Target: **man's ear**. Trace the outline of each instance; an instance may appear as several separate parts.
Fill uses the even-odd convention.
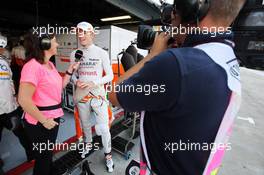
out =
[[[96,39],[95,38],[95,33],[93,32],[92,31],[90,35],[92,40]]]

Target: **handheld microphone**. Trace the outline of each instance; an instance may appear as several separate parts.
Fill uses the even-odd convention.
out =
[[[84,51],[79,50],[78,49],[75,53],[75,63],[82,61],[83,57],[84,59],[83,52]],[[73,69],[73,72],[75,72],[75,69]]]
[[[78,62],[82,61],[83,57],[83,51],[79,50],[77,50],[75,54],[75,62]]]

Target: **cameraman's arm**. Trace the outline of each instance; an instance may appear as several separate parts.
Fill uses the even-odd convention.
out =
[[[155,40],[149,54],[143,59],[141,61],[131,68],[126,72],[118,79],[117,84],[119,84],[126,80],[132,76],[136,73],[140,71],[146,62],[149,61],[157,55],[164,51],[168,48],[167,44],[170,37],[169,35],[164,33],[160,33],[160,34],[156,36]],[[117,106],[121,106],[120,105],[116,96],[116,93],[113,91],[108,94],[109,95],[109,99],[113,105]]]
[[[116,106],[119,105],[127,111],[133,112],[138,111],[146,110],[147,111],[158,111],[165,110],[169,108],[176,103],[179,97],[181,86],[181,79],[180,66],[175,56],[172,51],[168,50],[160,54],[149,61],[145,63],[144,67],[137,73],[136,72],[133,76],[116,86],[114,94],[116,97],[116,103],[110,95],[110,102]]]
[[[126,72],[118,79],[117,84],[121,83],[122,82],[130,77],[136,73],[144,66],[145,62],[146,62],[150,60],[157,55],[164,51],[168,48],[168,46],[167,44],[170,37],[169,35],[164,33],[160,33],[160,34],[156,36],[155,40],[149,54],[137,64],[130,69]]]

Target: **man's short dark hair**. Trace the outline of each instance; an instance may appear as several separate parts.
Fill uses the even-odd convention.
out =
[[[246,0],[211,0],[211,3],[210,8],[208,14],[213,20],[217,22],[219,21],[224,22],[228,25],[229,25],[234,21],[237,16],[239,12],[243,6]]]

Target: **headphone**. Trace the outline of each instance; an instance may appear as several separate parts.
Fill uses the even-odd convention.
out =
[[[203,19],[202,18],[206,16],[209,10],[210,6],[210,0],[174,0],[173,9],[174,7],[174,13],[178,12],[179,10],[179,13],[182,19],[182,22],[187,23],[198,22]]]
[[[49,50],[51,47],[51,40],[49,36],[47,35],[49,34],[44,34],[44,35],[39,37],[40,49],[43,50]]]

